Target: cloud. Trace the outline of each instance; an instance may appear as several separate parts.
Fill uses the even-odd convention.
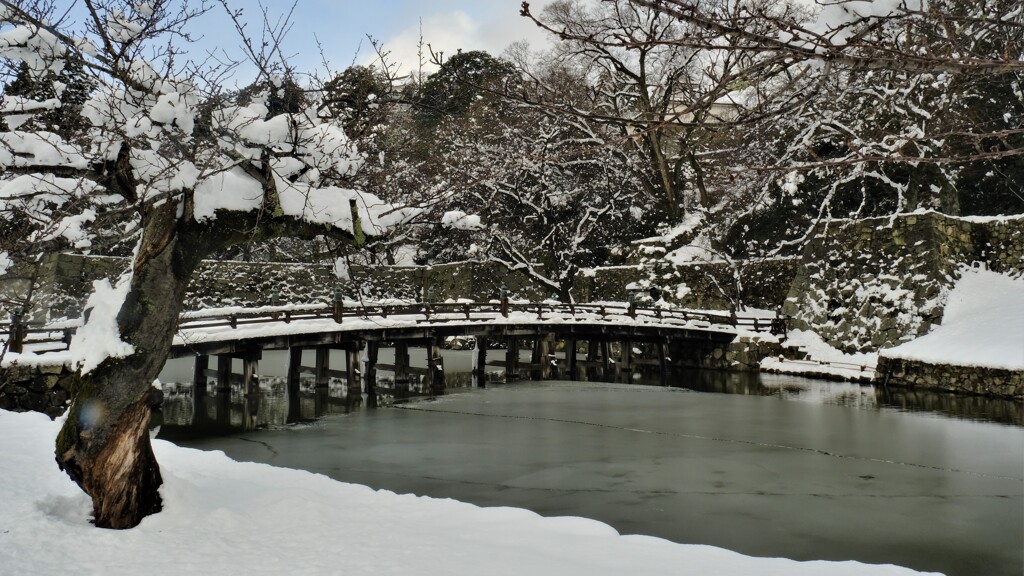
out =
[[[512,43],[523,40],[527,41],[536,49],[549,41],[548,35],[530,21],[518,15],[519,0],[497,0],[490,4],[486,13],[472,15],[464,10],[453,10],[425,16],[419,22],[382,41],[390,62],[400,63],[400,74],[416,74],[420,65],[420,43],[422,38],[423,73],[435,72],[436,66],[431,63],[431,49],[436,54],[441,53],[446,59],[458,51],[483,50],[498,56]],[[371,64],[377,60],[376,55],[368,54],[362,60],[361,64]]]

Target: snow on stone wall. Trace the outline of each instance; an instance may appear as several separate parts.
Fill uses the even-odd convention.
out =
[[[815,330],[832,346],[848,352],[867,352],[890,347],[923,335],[941,321],[945,299],[964,265],[981,263],[993,270],[1014,275],[1024,274],[1024,218],[953,218],[932,211],[902,215],[896,219],[878,218],[854,222],[831,222],[807,246],[782,312],[794,318],[794,328]]]

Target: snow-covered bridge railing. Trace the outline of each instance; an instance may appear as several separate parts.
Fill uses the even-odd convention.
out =
[[[397,398],[408,394],[413,383],[432,394],[443,394],[446,387],[442,347],[448,337],[474,337],[473,376],[478,383],[486,380],[487,366],[501,367],[506,381],[514,381],[523,376],[539,379],[631,378],[636,370],[653,369],[665,380],[672,367],[701,367],[708,358],[730,363],[725,351],[739,336],[767,332],[784,338],[787,329],[784,319],[745,314],[644,307],[619,303],[568,304],[555,302],[526,303],[501,300],[488,302],[406,303],[363,303],[337,301],[321,304],[191,311],[181,315],[169,357],[195,357],[193,382],[202,390],[214,378],[222,389],[238,383],[250,394],[259,381],[257,365],[267,350],[287,350],[289,354],[287,378],[289,393],[297,393],[302,375],[312,376],[316,386],[327,386],[333,378],[347,382],[346,402],[360,402],[364,392],[372,405],[377,397],[376,370],[393,372],[392,394]],[[69,363],[75,334],[81,319],[28,328],[17,322],[0,327],[8,335],[9,351],[21,352],[16,362]],[[394,364],[377,363],[379,349],[393,347]],[[426,366],[413,366],[409,349],[424,349]],[[331,369],[331,351],[344,353],[344,369]],[[315,364],[303,365],[305,351],[315,352]],[[488,351],[502,351],[504,358],[488,358]],[[233,373],[234,360],[241,360],[242,373]],[[527,349],[533,350],[529,359],[520,356]],[[752,347],[762,354],[762,341]]]
[[[489,302],[400,303],[343,303],[277,306],[251,309],[217,309],[187,312],[181,316],[176,344],[185,345],[201,334],[221,340],[231,340],[231,330],[243,329],[250,336],[263,332],[259,327],[266,327],[268,333],[282,333],[271,327],[286,324],[304,324],[314,320],[329,321],[333,324],[319,323],[307,328],[318,331],[343,330],[354,321],[362,321],[354,329],[365,330],[374,328],[367,321],[383,327],[415,325],[463,325],[467,323],[628,323],[634,325],[686,326],[692,329],[741,330],[759,333],[767,332],[785,338],[787,330],[785,319],[743,314],[654,307],[641,307],[630,304],[612,303],[573,304],[550,301],[531,303],[496,300]],[[75,330],[82,324],[80,319],[35,326],[22,323],[16,321],[0,324],[0,333],[7,336],[9,350],[13,352],[29,351],[38,353],[68,349]]]

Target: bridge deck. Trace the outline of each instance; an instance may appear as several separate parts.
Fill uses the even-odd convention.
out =
[[[735,314],[677,309],[649,308],[611,304],[511,303],[505,301],[482,303],[442,303],[347,305],[297,305],[251,309],[222,309],[183,313],[171,352],[172,357],[234,353],[255,349],[282,349],[330,345],[341,347],[357,342],[377,342],[431,340],[459,335],[490,338],[535,337],[546,334],[585,340],[594,338],[645,341],[730,342],[741,332],[773,333],[785,337],[786,326],[782,319],[748,314]],[[79,320],[42,327],[22,328],[20,339],[25,351],[39,353],[66,350]],[[0,335],[15,335],[15,326],[0,324]]]

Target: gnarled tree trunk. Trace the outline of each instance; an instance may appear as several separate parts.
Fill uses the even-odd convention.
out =
[[[310,238],[329,233],[357,243],[363,242],[362,228],[355,205],[351,205],[354,233],[263,211],[222,214],[220,219],[199,224],[188,217],[192,209],[188,205],[179,217],[177,203],[169,202],[148,213],[141,245],[133,266],[130,290],[117,318],[122,340],[134,346],[135,352],[124,358],[109,358],[88,374],[76,376],[70,387],[74,394],[69,416],[58,437],[56,447],[57,464],[93,499],[95,525],[110,528],[129,528],[137,525],[144,517],[160,510],[161,475],[149,442],[148,429],[150,410],[148,399],[151,386],[167,360],[189,282],[203,258],[213,252],[244,241],[257,241],[283,236]]]
[[[95,525],[102,527],[122,529],[135,526],[146,516],[161,510],[161,500],[158,490],[162,482],[160,472],[150,444],[148,429],[151,408],[149,400],[150,389],[168,356],[188,282],[205,251],[189,240],[193,236],[177,220],[173,202],[150,213],[134,269],[129,293],[117,317],[122,339],[135,347],[135,353],[125,358],[109,358],[88,374],[77,376],[72,384],[73,398],[69,416],[57,439],[56,458],[59,465],[93,500]]]

